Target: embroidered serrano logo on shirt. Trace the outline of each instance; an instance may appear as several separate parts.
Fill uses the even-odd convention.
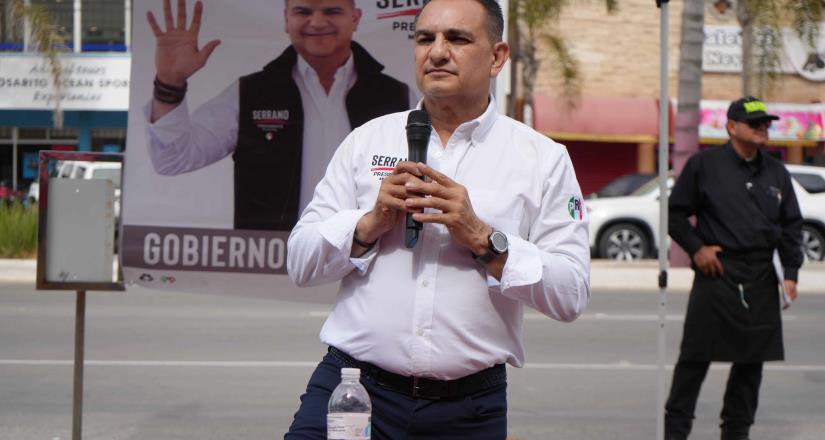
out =
[[[279,110],[261,109],[263,110],[252,110],[252,119],[255,125],[265,133],[264,136],[266,139],[271,141],[274,137],[273,133],[280,130],[289,123],[289,109]]]
[[[567,209],[572,219],[582,221],[583,219],[583,203],[580,197],[576,196],[572,196],[568,202]]]
[[[377,155],[373,155],[370,170],[373,176],[378,177],[380,181],[391,175],[395,167],[399,162],[407,160],[407,158],[403,158],[391,156]]]

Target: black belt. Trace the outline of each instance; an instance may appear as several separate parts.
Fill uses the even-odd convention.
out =
[[[454,380],[439,380],[408,376],[404,376],[384,370],[370,363],[359,361],[335,347],[330,346],[328,351],[330,355],[342,363],[343,367],[359,368],[364,376],[373,380],[381,387],[413,397],[432,400],[458,398],[477,393],[506,383],[506,369],[504,364],[498,364],[470,375]]]

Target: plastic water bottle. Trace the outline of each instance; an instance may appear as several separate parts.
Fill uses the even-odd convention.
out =
[[[366,390],[360,383],[360,368],[341,368],[342,381],[334,390],[329,400],[327,422],[327,440],[367,440],[371,438],[371,404],[369,396]]]

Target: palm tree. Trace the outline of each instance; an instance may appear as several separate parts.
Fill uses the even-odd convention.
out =
[[[681,38],[679,60],[678,87],[678,103],[676,117],[673,156],[673,167],[676,174],[680,172],[688,157],[698,149],[699,140],[698,131],[700,119],[700,103],[702,96],[702,62],[704,37],[704,3],[700,1],[684,1],[683,5],[681,27]]]
[[[825,17],[825,0],[740,0],[737,6],[737,17],[742,29],[742,96],[752,95],[753,89],[753,81],[757,81],[757,94],[763,96],[768,94],[772,80],[776,79],[780,63],[779,53],[782,48],[782,33],[780,29],[783,19],[790,19],[793,28],[802,41],[813,49],[819,37],[819,26]]]
[[[65,47],[65,42],[62,36],[58,33],[57,28],[54,24],[49,13],[43,5],[32,5],[22,0],[10,0],[7,6],[8,22],[25,23],[23,32],[29,34],[25,36],[31,40],[30,47],[43,55],[49,68],[55,93],[55,107],[53,111],[54,128],[63,128],[63,114],[60,96],[62,92],[62,82],[63,76],[59,53],[61,47]]]
[[[568,104],[572,105],[580,94],[580,79],[578,63],[559,31],[558,20],[563,10],[573,3],[569,0],[510,0],[508,14],[508,38],[511,48],[511,75],[510,80],[511,98],[508,104],[508,113],[512,116],[520,115],[521,104],[531,105],[537,73],[541,63],[537,56],[537,45],[541,42],[545,43],[556,60],[552,67],[552,72],[562,80],[562,93]],[[604,0],[608,13],[616,11],[618,7],[618,0]]]

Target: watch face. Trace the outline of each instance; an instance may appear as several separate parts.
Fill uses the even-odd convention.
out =
[[[508,251],[508,242],[507,238],[505,234],[499,231],[494,231],[490,236],[491,251],[500,254]]]

